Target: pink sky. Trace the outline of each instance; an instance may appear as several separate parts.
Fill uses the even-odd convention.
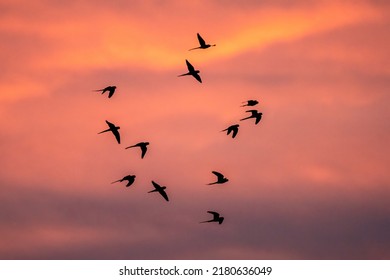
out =
[[[0,59],[2,66],[0,77],[0,235],[0,259],[390,259],[390,179],[389,124],[390,112],[389,5],[384,1],[195,1],[94,1],[16,1],[0,0]],[[247,99],[258,99],[263,118],[257,126],[252,120],[238,122],[248,114],[240,105]],[[111,134],[96,134],[106,128],[105,119],[120,126],[122,142],[119,146]],[[202,85],[191,77],[176,77],[186,71],[185,58],[201,71]],[[151,179],[166,186],[170,202],[147,192],[152,189]],[[209,217],[208,210],[218,211],[226,218],[223,224],[198,224]],[[205,186],[214,179],[211,170],[223,172],[230,180],[224,186]],[[206,50],[187,51],[197,45],[196,32],[217,46]],[[144,159],[140,159],[138,150],[124,148],[141,141],[150,141],[149,150]],[[138,178],[130,188],[110,182],[134,173]],[[92,90],[115,84],[118,90],[111,99]],[[219,131],[235,123],[241,124],[235,140]]]

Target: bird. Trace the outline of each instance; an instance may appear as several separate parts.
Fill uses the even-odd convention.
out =
[[[195,69],[187,59],[186,61],[187,67],[189,72],[184,74],[178,75],[178,77],[184,76],[187,75],[191,75],[197,80],[201,83],[202,83],[201,77],[200,77],[198,73],[200,72],[199,70],[195,70]]]
[[[108,98],[111,98],[113,95],[116,89],[116,86],[108,86],[102,89],[96,90],[93,91],[101,91],[102,93],[103,94],[108,91],[109,95],[108,93]]]
[[[259,102],[256,100],[248,100],[242,103],[247,103],[243,105],[240,107],[250,106],[254,106],[258,104]]]
[[[148,193],[155,192],[159,192],[163,197],[166,201],[170,201],[169,200],[167,193],[165,191],[166,187],[164,186],[161,187],[160,185],[153,181],[152,182],[152,183],[155,188],[155,189],[148,192]]]
[[[213,219],[205,221],[199,222],[201,223],[218,222],[220,225],[224,221],[224,217],[221,217],[219,213],[212,211],[207,211],[207,213],[209,213],[213,215]]]
[[[134,147],[140,147],[141,149],[141,158],[145,158],[144,157],[147,151],[147,147],[149,144],[149,142],[141,142],[134,145],[130,146],[129,146],[124,149],[126,149]]]
[[[134,175],[128,175],[119,180],[113,182],[110,184],[113,184],[117,182],[121,182],[125,180],[129,181],[128,182],[126,185],[126,187],[128,187],[134,183],[136,176]]]
[[[232,125],[225,129],[220,132],[227,131],[227,135],[229,135],[232,131],[232,138],[235,138],[236,134],[237,135],[239,127],[239,124],[234,124],[236,125]]]
[[[199,33],[197,33],[197,37],[200,45],[199,47],[194,47],[196,48],[189,49],[189,51],[197,49],[206,49],[212,46],[216,46],[216,44],[210,45],[211,44],[206,44],[204,39],[203,39]]]
[[[224,175],[216,171],[212,171],[213,174],[217,176],[217,181],[215,182],[210,183],[207,185],[221,184],[225,183],[229,181],[225,176],[224,178]]]
[[[110,131],[113,133],[118,143],[119,145],[120,143],[120,135],[118,130],[121,128],[118,126],[113,125],[115,124],[108,122],[106,119],[106,122],[109,127],[109,129],[107,129],[98,133],[99,134]]]
[[[251,116],[244,118],[239,121],[241,121],[252,118],[255,118],[256,119],[255,124],[258,124],[262,117],[262,113],[257,111],[258,110],[248,110],[245,112],[250,112],[251,114]]]

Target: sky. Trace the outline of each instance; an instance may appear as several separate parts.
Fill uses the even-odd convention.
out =
[[[0,127],[0,259],[322,259],[390,259],[390,121],[390,62],[389,51],[390,6],[387,1],[254,1],[123,1],[52,1],[0,0]],[[251,99],[260,101],[254,108],[263,113],[262,120],[256,126],[253,119],[239,121],[249,115],[242,102]],[[186,71],[186,58],[199,70],[204,83],[198,83],[192,76],[176,77]],[[112,133],[96,134],[107,128],[105,120],[120,126],[121,144],[117,144]],[[152,180],[166,187],[170,201],[166,202],[159,194],[147,192],[153,189]],[[142,141],[151,142],[145,158],[141,159],[139,150],[124,148]],[[200,222],[212,218],[206,211],[218,211],[225,219],[222,224]],[[197,32],[215,48],[187,51],[198,45]],[[215,178],[213,170],[223,173],[229,180],[226,184],[208,186]],[[127,189],[124,183],[110,183],[127,175],[137,175],[134,184]],[[118,86],[112,99],[95,91],[110,85]],[[234,124],[241,125],[235,139],[220,130]]]

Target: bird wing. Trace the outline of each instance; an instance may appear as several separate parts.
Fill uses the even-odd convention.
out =
[[[213,174],[217,176],[218,182],[219,180],[224,178],[224,175],[216,171],[212,171]]]
[[[201,78],[198,73],[194,72],[196,73],[192,73],[193,77],[195,77],[195,79],[199,81],[201,84],[202,82]]]
[[[190,72],[196,71],[195,70],[195,69],[187,59],[186,61],[187,67],[189,71]]]
[[[257,114],[255,124],[258,124],[262,117],[262,113],[258,113],[260,114]]]
[[[145,155],[147,150],[147,146],[145,145],[140,145],[141,150],[142,152],[141,157],[142,159]]]
[[[115,91],[115,88],[110,88],[108,98],[111,98],[113,95]]]
[[[215,220],[219,220],[218,219],[220,215],[219,213],[212,211],[206,211],[209,213],[213,215],[213,219]]]
[[[155,188],[156,189],[160,189],[161,187],[161,186],[153,181],[152,182],[152,183]]]
[[[165,189],[159,189],[158,192],[163,196],[166,201],[170,201],[169,200],[168,196],[164,190]]]
[[[204,47],[206,45],[205,40],[201,37],[199,33],[197,33],[197,37],[201,47]]]
[[[237,136],[238,130],[238,126],[234,126],[232,129],[233,131],[232,138],[235,138],[236,134]]]
[[[109,127],[114,126],[113,124],[106,120],[105,122],[106,122]]]
[[[128,175],[124,177],[123,180],[129,180],[129,181],[134,179],[136,177],[133,175]]]
[[[135,179],[136,178],[132,177],[127,179],[128,180],[128,184],[127,182],[126,187],[128,187],[132,185],[134,183]]]
[[[118,129],[114,128],[112,131],[112,132],[114,135],[119,145],[120,143],[120,135]]]

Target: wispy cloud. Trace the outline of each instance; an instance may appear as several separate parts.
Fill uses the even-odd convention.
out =
[[[385,237],[389,178],[388,91],[388,21],[383,11],[389,8],[370,1],[349,2],[300,1],[289,4],[284,1],[262,1],[226,2],[223,10],[217,1],[197,1],[193,3],[167,1],[159,6],[152,2],[138,1],[98,2],[93,6],[84,1],[59,2],[47,1],[2,1],[0,26],[2,73],[0,77],[0,166],[0,224],[2,228],[0,254],[4,258],[88,258],[192,259],[305,258],[309,259],[388,258],[389,238]],[[247,113],[240,105],[247,99],[258,99],[263,118],[257,126],[251,120],[239,122]],[[199,68],[204,83],[177,77],[185,68],[185,58]],[[207,214],[206,210],[219,210],[227,220],[220,226],[198,224]],[[97,135],[106,127],[105,119],[119,125],[124,145],[118,145],[112,135]],[[168,204],[159,197],[146,193],[152,189],[151,179],[165,185],[171,200]],[[148,153],[144,159],[123,147],[142,141],[151,142]],[[217,45],[214,49],[188,52],[189,48],[197,46],[196,32]],[[228,185],[214,187],[206,186],[213,179],[212,170],[222,171],[229,179]],[[111,182],[129,174],[137,174],[136,184],[129,188]],[[241,123],[237,138],[232,139],[219,131],[236,122]],[[115,84],[118,92],[110,99],[92,90]]]

